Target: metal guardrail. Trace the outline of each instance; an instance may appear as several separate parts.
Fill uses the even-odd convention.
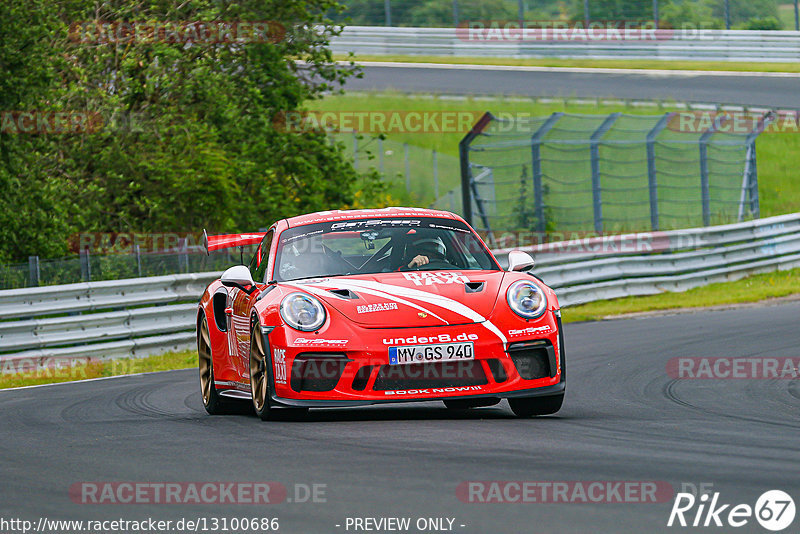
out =
[[[640,39],[601,38],[597,39],[564,37],[545,40],[535,35],[517,40],[515,32],[487,34],[488,40],[480,39],[479,34],[470,34],[468,28],[426,28],[347,26],[341,34],[331,39],[331,48],[334,53],[343,54],[351,52],[364,55],[417,55],[474,57],[543,58],[559,57],[564,58],[620,59],[721,61],[751,61],[794,62],[800,60],[800,32],[790,31],[716,30],[702,29],[661,29]]]
[[[220,274],[213,272],[0,291],[0,371],[5,372],[49,366],[55,361],[144,356],[165,351],[188,348],[194,345],[195,304],[206,285]],[[800,267],[800,213],[715,227],[603,237],[544,244],[524,249],[534,254],[537,261],[536,274],[555,289],[562,306],[613,298],[684,290],[709,283],[737,279],[751,274]],[[510,248],[494,251],[501,263],[506,261]]]
[[[135,357],[188,348],[194,344],[194,323],[196,315],[196,302],[208,283],[220,275],[216,272],[83,283],[0,291],[0,373],[51,367],[57,361],[84,362],[102,358]]]
[[[555,289],[561,305],[566,306],[613,298],[655,294],[671,291],[683,291],[710,283],[736,280],[752,274],[800,267],[800,213],[714,227],[589,238],[520,248],[533,254],[537,262],[534,273]],[[501,262],[507,261],[508,249],[494,251]]]

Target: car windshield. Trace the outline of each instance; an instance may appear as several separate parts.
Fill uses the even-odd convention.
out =
[[[287,281],[309,278],[359,274],[370,274],[409,270],[499,270],[497,263],[472,231],[463,222],[442,218],[423,217],[411,219],[388,218],[352,220],[312,224],[288,229],[280,234],[275,265],[274,280]]]

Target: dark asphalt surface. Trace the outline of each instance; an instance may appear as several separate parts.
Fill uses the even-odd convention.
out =
[[[800,302],[764,307],[670,316],[565,325],[569,372],[566,404],[557,416],[527,420],[514,419],[506,404],[459,414],[446,411],[440,403],[312,411],[308,421],[263,423],[251,415],[210,417],[202,409],[196,370],[189,370],[30,389],[0,391],[0,466],[0,517],[30,519],[169,519],[205,517],[279,517],[280,532],[306,534],[344,532],[345,517],[455,517],[455,533],[662,532],[680,530],[665,528],[673,500],[657,504],[474,504],[458,501],[455,488],[464,480],[567,481],[571,480],[666,481],[678,492],[682,483],[712,483],[722,502],[754,504],[761,493],[773,489],[785,490],[800,504],[798,465],[800,389],[798,380],[671,380],[664,369],[669,358],[680,356],[800,357]],[[189,505],[90,505],[73,503],[67,493],[72,484],[82,481],[278,481],[292,490],[295,484],[326,484],[326,503],[209,506]],[[736,532],[766,532],[752,520]],[[797,532],[798,518],[787,532]]]
[[[462,69],[365,66],[363,79],[348,79],[346,90],[397,90],[405,92],[426,92],[452,94],[491,95],[510,95],[552,97],[591,97],[654,100],[674,100],[678,102],[703,102],[800,109],[800,77],[781,78],[744,74],[732,76],[694,75],[622,74],[559,72],[531,72],[508,70],[466,70]]]

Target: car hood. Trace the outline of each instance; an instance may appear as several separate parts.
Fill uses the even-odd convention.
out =
[[[505,274],[501,271],[414,271],[306,280],[284,284],[313,294],[326,304],[362,327],[374,328],[422,327],[478,323],[487,320],[492,311]]]

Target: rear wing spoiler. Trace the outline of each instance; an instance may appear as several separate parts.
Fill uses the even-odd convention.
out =
[[[247,246],[248,245],[259,244],[263,239],[267,232],[262,232],[242,234],[226,234],[209,236],[204,228],[203,233],[203,243],[208,254],[213,251],[230,248]]]

